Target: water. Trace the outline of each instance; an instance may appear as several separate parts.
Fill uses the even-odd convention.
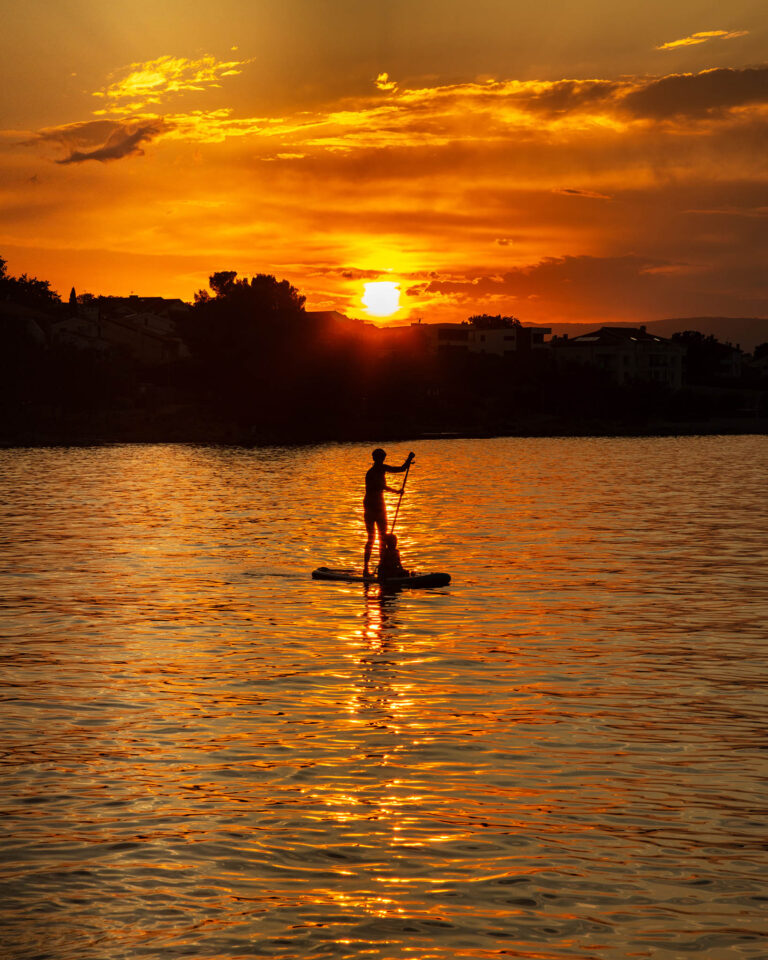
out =
[[[2,451],[2,749],[0,875],[0,956],[13,959],[108,960],[115,958],[542,958],[766,958],[766,663],[765,659],[768,439],[761,437],[655,439],[514,439],[419,442],[398,524],[405,564],[454,574],[450,588],[382,595],[377,587],[313,582],[308,573],[316,566],[360,564],[363,534],[359,500],[370,447],[354,445],[246,450],[176,445]]]

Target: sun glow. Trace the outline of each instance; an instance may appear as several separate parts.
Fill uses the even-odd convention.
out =
[[[370,315],[380,317],[393,316],[400,308],[400,285],[392,281],[377,281],[363,284],[365,291],[361,301]]]

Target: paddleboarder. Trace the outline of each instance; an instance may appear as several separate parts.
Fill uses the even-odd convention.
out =
[[[373,465],[368,469],[365,478],[364,517],[367,535],[364,553],[364,577],[370,576],[369,564],[376,533],[378,529],[380,550],[387,534],[387,518],[384,491],[402,494],[402,488],[396,489],[386,485],[386,473],[401,473],[407,471],[415,456],[414,452],[410,452],[404,463],[398,467],[385,465],[386,453],[382,448],[377,448],[372,451]]]

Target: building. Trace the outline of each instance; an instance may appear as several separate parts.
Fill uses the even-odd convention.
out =
[[[751,369],[759,380],[768,380],[768,351],[762,352],[758,355],[757,350],[749,362],[749,369]]]
[[[123,351],[142,363],[155,364],[173,361],[187,354],[186,348],[175,332],[175,323],[166,317],[145,312],[126,315],[102,315],[100,319],[100,337],[112,347]]]
[[[538,350],[549,346],[545,338],[551,333],[551,328],[546,327],[524,326],[499,317],[496,323],[481,323],[470,322],[458,323],[412,324],[411,328],[420,331],[430,349],[438,353],[463,352],[472,354],[505,357],[532,350]]]
[[[551,345],[557,364],[561,366],[578,365],[589,365],[607,371],[613,381],[619,384],[625,384],[637,381],[661,383],[675,390],[682,388],[683,363],[686,353],[685,347],[668,339],[648,333],[644,325],[639,327],[603,327],[593,332],[571,338],[567,336],[553,338]]]
[[[74,347],[102,352],[113,350],[125,353],[142,363],[157,364],[171,361],[187,355],[187,350],[176,332],[176,321],[189,310],[189,305],[180,300],[169,300],[158,297],[101,297],[89,299],[84,303],[78,303],[73,289],[70,299],[68,312],[53,319],[50,325],[50,339],[52,344],[67,344]]]
[[[6,340],[11,336],[19,336],[39,346],[46,346],[46,330],[50,320],[50,314],[43,310],[10,301],[0,300],[0,327],[2,331],[2,335]]]

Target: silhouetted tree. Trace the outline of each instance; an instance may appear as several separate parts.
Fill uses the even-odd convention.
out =
[[[251,419],[268,404],[291,404],[297,392],[300,377],[304,374],[316,330],[304,310],[305,298],[286,280],[279,281],[272,275],[258,274],[251,278],[238,279],[236,271],[221,271],[210,275],[209,284],[213,294],[201,290],[196,294],[194,307],[180,325],[181,334],[186,339],[204,382],[219,404],[225,407],[228,414]]]
[[[711,384],[723,376],[724,368],[734,348],[729,344],[721,343],[714,335],[705,335],[697,331],[690,330],[672,334],[671,340],[682,345],[687,349],[685,370],[687,383],[701,385]]]
[[[10,276],[7,272],[7,261],[0,257],[0,299],[9,300],[13,302],[45,310],[60,306],[61,301],[57,293],[50,289],[50,282],[28,277],[26,273],[18,277]]]
[[[471,316],[464,324],[472,325],[479,329],[501,329],[521,326],[520,321],[516,317],[497,315],[493,316],[485,314]]]
[[[209,285],[214,294],[213,298],[205,289],[197,291],[194,298],[196,305],[205,306],[213,301],[252,310],[259,316],[271,315],[275,318],[280,315],[284,318],[303,312],[305,298],[287,280],[277,281],[273,275],[258,274],[250,279],[246,278],[237,279],[237,271],[219,271],[209,276]]]

